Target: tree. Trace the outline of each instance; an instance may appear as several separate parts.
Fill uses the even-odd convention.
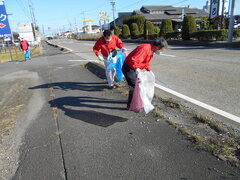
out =
[[[114,29],[114,34],[118,36],[121,34],[120,28],[117,26],[115,26]]]
[[[128,25],[127,24],[123,24],[122,29],[122,36],[125,40],[126,39],[130,37],[130,30]]]
[[[136,23],[138,26],[140,34],[143,34],[144,33],[144,29],[145,17],[143,15],[139,15],[135,14],[136,15],[131,15],[131,16],[123,20],[123,23],[128,25],[130,27],[132,23]]]
[[[160,34],[158,35],[165,37],[167,33],[169,33],[173,32],[173,30],[172,21],[169,19],[165,19],[163,20],[162,21],[162,22],[160,30]]]
[[[154,34],[158,34],[157,35],[160,33],[160,29],[158,25],[155,25],[154,28]]]
[[[144,35],[145,39],[150,39],[148,38],[152,39],[153,37],[157,37],[157,36],[159,32],[157,32],[157,30],[151,21],[146,21],[145,24],[145,28]]]
[[[182,36],[183,40],[190,40],[190,34],[197,31],[196,25],[196,21],[194,17],[191,15],[185,15],[184,18],[182,26]]]
[[[130,27],[131,38],[134,39],[140,38],[139,37],[140,34],[139,29],[137,23],[132,23]]]

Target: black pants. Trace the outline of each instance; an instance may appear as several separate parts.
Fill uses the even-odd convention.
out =
[[[127,105],[127,107],[130,107],[131,101],[132,101],[133,93],[135,86],[136,78],[136,74],[135,70],[131,69],[126,63],[124,63],[122,69],[122,71],[124,75],[129,86],[129,95]]]

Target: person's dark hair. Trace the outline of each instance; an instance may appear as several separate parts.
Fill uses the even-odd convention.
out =
[[[152,44],[156,46],[160,46],[162,48],[167,48],[168,44],[166,40],[162,37],[159,37],[159,38],[155,40]]]
[[[112,35],[112,32],[109,30],[104,30],[103,35],[105,37]]]

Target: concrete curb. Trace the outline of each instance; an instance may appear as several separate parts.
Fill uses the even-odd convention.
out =
[[[155,84],[155,94],[163,98],[169,98],[173,99],[182,105],[186,107],[188,107],[194,110],[198,113],[202,115],[208,116],[217,120],[221,120],[221,121],[234,126],[240,127],[240,117],[231,114],[211,106],[191,98],[186,96],[167,88],[161,86],[157,84]],[[105,71],[104,66],[99,64],[99,63],[88,62],[85,66],[87,69],[102,79],[105,79]]]
[[[46,41],[47,44],[53,46],[53,47],[57,47],[62,48],[59,50],[64,51],[72,52],[73,50],[66,47],[54,44],[48,41]]]

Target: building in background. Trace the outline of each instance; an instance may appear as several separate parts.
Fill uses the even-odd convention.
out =
[[[173,23],[174,29],[178,29],[183,20],[184,15],[192,15],[196,20],[200,20],[202,16],[203,17],[209,16],[209,13],[201,9],[194,8],[190,8],[190,6],[186,7],[178,7],[168,6],[155,5],[151,6],[143,6],[138,10],[134,10],[133,12],[129,13],[119,13],[120,16],[115,20],[117,26],[122,26],[123,22],[123,20],[127,17],[131,16],[132,14],[136,14],[143,15],[146,19],[147,20],[152,22],[153,24],[160,25],[163,19],[171,19]],[[111,27],[112,29],[113,27],[113,22],[110,23]]]
[[[19,37],[24,39],[28,41],[29,42],[33,42],[34,40],[34,36],[32,23],[20,23],[17,25],[19,36]]]

